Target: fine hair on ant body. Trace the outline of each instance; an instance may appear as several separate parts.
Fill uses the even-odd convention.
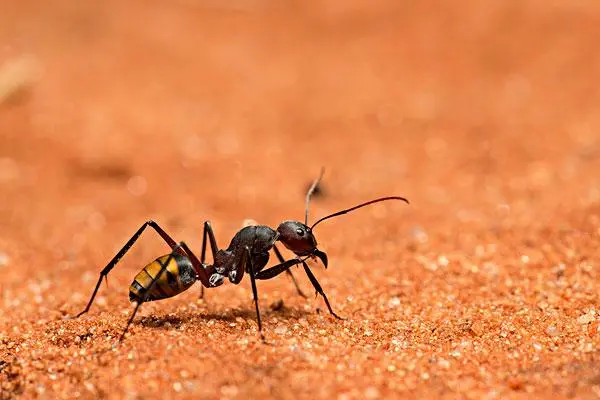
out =
[[[88,312],[96,296],[102,282],[125,254],[135,243],[148,226],[154,229],[158,234],[171,248],[171,252],[158,258],[144,267],[135,277],[129,289],[129,299],[137,304],[120,337],[119,342],[123,340],[139,308],[144,302],[159,300],[175,296],[185,291],[197,281],[201,282],[202,288],[213,288],[222,285],[226,277],[233,284],[239,284],[245,273],[249,273],[256,311],[259,335],[264,340],[257,293],[256,280],[264,280],[271,279],[284,272],[291,276],[299,294],[304,296],[290,270],[292,266],[301,264],[316,292],[322,296],[329,311],[335,318],[342,319],[333,310],[321,286],[306,263],[307,258],[318,258],[327,269],[328,263],[327,255],[318,249],[313,230],[318,224],[328,219],[342,215],[371,204],[389,200],[399,200],[409,203],[406,198],[395,196],[378,198],[325,216],[308,227],[309,207],[311,197],[324,173],[323,168],[319,176],[307,191],[304,223],[291,220],[282,222],[275,230],[267,226],[259,225],[245,227],[236,233],[227,249],[219,249],[210,222],[206,221],[204,225],[202,248],[200,260],[184,242],[178,243],[155,222],[150,220],[144,223],[102,270],[96,285],[85,309],[73,318],[77,318]],[[293,259],[285,260],[275,243],[280,242],[297,256]],[[274,266],[264,269],[268,262],[270,249],[274,252],[280,263]],[[206,264],[207,238],[210,245],[214,264]]]

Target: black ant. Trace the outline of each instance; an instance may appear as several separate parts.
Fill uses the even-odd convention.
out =
[[[317,249],[317,242],[313,234],[314,227],[326,220],[374,203],[389,200],[401,200],[408,203],[405,198],[394,196],[378,198],[329,215],[322,218],[309,227],[308,222],[310,198],[323,176],[323,171],[308,190],[306,196],[305,222],[293,221],[283,221],[276,230],[266,226],[249,226],[242,229],[235,235],[227,249],[219,249],[211,225],[207,220],[204,224],[202,249],[200,261],[184,242],[177,243],[154,221],[145,222],[100,273],[97,284],[85,309],[73,318],[77,318],[88,312],[102,282],[118,262],[133,245],[148,226],[152,227],[171,248],[172,253],[160,257],[143,268],[135,277],[129,289],[129,299],[137,304],[119,340],[123,339],[141,304],[147,301],[159,300],[175,296],[185,291],[197,281],[207,288],[219,287],[227,277],[232,284],[239,284],[245,273],[249,273],[256,311],[259,334],[264,339],[259,308],[256,281],[271,279],[285,271],[293,277],[289,268],[302,263],[305,272],[317,293],[322,296],[329,311],[335,318],[342,319],[332,309],[327,297],[318,281],[306,263],[307,258],[319,258],[327,269],[328,259],[325,253]],[[293,252],[297,257],[286,261],[275,245],[276,241],[282,242],[286,248]],[[264,270],[269,258],[269,252],[271,248],[281,263]],[[213,265],[205,264],[207,237],[210,243],[213,259]],[[294,283],[301,294],[294,278]]]

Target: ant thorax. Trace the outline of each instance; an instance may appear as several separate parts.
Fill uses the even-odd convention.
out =
[[[215,272],[209,277],[210,284],[214,287],[221,285],[227,276],[231,283],[238,284],[241,280],[241,275],[245,272],[250,272],[246,265],[238,265],[243,258],[243,254],[248,248],[250,261],[257,272],[262,270],[269,260],[269,252],[273,246],[279,235],[276,231],[271,228],[266,226],[259,225],[245,227],[236,234],[226,250],[220,250],[215,254],[214,267]]]
[[[224,280],[231,272],[234,267],[235,257],[233,253],[229,251],[224,250],[220,250],[216,253],[213,267],[215,272],[209,276],[209,282],[212,287],[216,287],[222,285]]]
[[[267,226],[262,225],[246,226],[236,233],[227,249],[227,251],[240,255],[246,246],[250,248],[253,253],[259,253],[268,252],[273,246],[279,235],[275,230]]]

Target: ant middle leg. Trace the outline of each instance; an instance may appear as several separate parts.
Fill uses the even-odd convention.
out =
[[[297,280],[293,274],[290,269],[286,269],[286,274],[291,278],[294,285],[298,294],[299,295],[304,298],[308,298],[307,297],[303,292],[298,284]],[[273,246],[274,253],[275,253],[280,262],[280,263],[284,264],[286,262],[278,248],[275,246]]]
[[[253,291],[253,297],[256,309],[258,328],[260,336],[264,343],[265,339],[262,330],[262,326],[259,307],[257,288],[254,273],[254,269],[252,257],[249,247],[245,246],[244,254],[243,252],[241,263],[243,267],[242,272],[245,268],[246,264],[249,268],[252,291]]]
[[[213,264],[217,251],[218,253],[218,247],[212,227],[209,221],[205,221],[204,225],[202,246],[201,257],[200,261],[202,265],[205,265],[206,250],[207,244],[207,238],[209,239],[213,258]],[[201,300],[204,296],[204,286],[201,286],[201,289],[199,297]]]
[[[89,311],[100,287],[102,280],[106,279],[111,270],[115,267],[118,262],[136,242],[144,231],[148,226],[152,227],[166,243],[170,246],[173,251],[177,251],[181,254],[184,255],[183,251],[179,249],[179,247],[175,241],[153,220],[149,220],[142,225],[127,242],[116,255],[112,258],[101,272],[98,281],[85,309],[72,318],[77,318]]]

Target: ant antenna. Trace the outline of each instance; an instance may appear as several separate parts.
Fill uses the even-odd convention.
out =
[[[311,226],[311,230],[317,225],[321,222],[327,219],[342,215],[362,207],[375,203],[390,200],[401,200],[409,204],[408,200],[402,197],[394,196],[390,196],[388,197],[378,198],[358,205],[348,209],[342,210],[338,212],[331,214],[320,219]]]
[[[321,170],[319,175],[317,179],[313,182],[311,186],[308,190],[306,196],[305,220],[305,225],[308,225],[309,209],[310,200],[313,193],[316,188],[320,182],[323,176],[325,171],[325,167],[321,167]]]

